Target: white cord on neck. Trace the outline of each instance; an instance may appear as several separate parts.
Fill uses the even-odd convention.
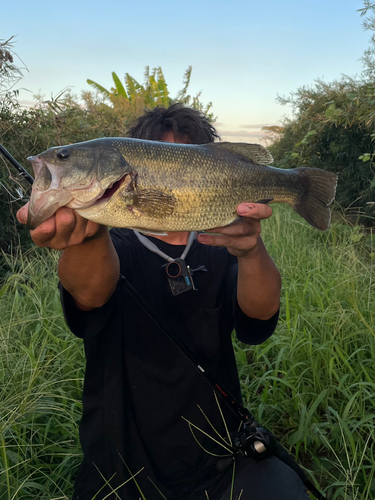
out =
[[[174,259],[163,252],[152,242],[148,238],[141,234],[137,231],[133,230],[133,231],[140,242],[148,249],[153,252],[157,254],[169,262],[172,262],[176,259]],[[193,231],[194,232],[190,232],[187,244],[180,258],[184,260],[190,249],[194,240],[197,236],[197,232]]]

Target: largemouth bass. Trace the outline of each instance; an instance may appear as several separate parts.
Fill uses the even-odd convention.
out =
[[[320,230],[327,230],[330,220],[330,205],[334,199],[337,179],[335,174],[314,168],[298,168],[286,170],[268,166],[273,160],[269,152],[260,144],[232,143],[225,142],[200,145],[180,144],[124,138],[104,138],[50,149],[36,156],[29,157],[35,173],[35,180],[30,199],[28,223],[30,228],[34,228],[53,215],[59,207],[65,206],[75,209],[81,216],[101,224],[117,227],[125,227],[158,234],[174,231],[198,231],[231,224],[238,216],[236,210],[237,205],[243,202],[289,203],[308,223]]]

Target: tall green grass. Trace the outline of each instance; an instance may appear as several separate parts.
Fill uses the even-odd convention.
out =
[[[0,499],[65,499],[72,489],[72,478],[82,458],[78,440],[78,424],[81,413],[81,397],[84,360],[81,343],[70,334],[61,315],[56,277],[57,254],[36,250],[7,263],[13,269],[0,290],[0,343],[1,347],[0,366]]]
[[[277,207],[272,220],[264,224],[263,235],[270,253],[278,264],[283,280],[280,323],[276,332],[269,341],[255,348],[239,345],[237,349],[244,398],[259,420],[267,425],[295,455],[321,482],[330,498],[373,499],[375,495],[375,462],[374,458],[375,416],[375,237],[361,235],[359,230],[337,222],[332,224],[329,231],[322,233],[316,231],[286,209]]]
[[[326,233],[320,233],[306,224],[288,208],[276,207],[273,217],[263,224],[263,237],[282,274],[283,286],[281,317],[277,332],[265,343],[257,347],[246,346],[234,341],[245,402],[260,422],[270,428],[295,455],[330,498],[371,500],[375,495],[374,435],[375,429],[375,238],[363,235],[359,230],[336,221]],[[69,332],[62,318],[58,295],[56,270],[58,254],[45,250],[36,249],[7,262],[10,270],[0,289],[0,499],[35,500],[67,499],[72,491],[72,479],[81,460],[81,452],[78,440],[78,425],[81,413],[81,397],[84,362],[82,343]]]

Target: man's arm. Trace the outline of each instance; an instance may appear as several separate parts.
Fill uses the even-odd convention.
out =
[[[108,228],[82,218],[76,212],[71,209],[65,207],[59,209],[52,217],[30,232],[32,239],[37,246],[62,250],[58,268],[59,277],[63,286],[73,297],[78,307],[83,310],[89,310],[104,305],[115,290],[119,275],[119,260],[109,234]],[[28,205],[24,205],[17,213],[18,221],[24,224],[27,219]]]
[[[271,258],[268,254],[260,237],[261,228],[260,221],[271,216],[273,210],[268,205],[247,203],[237,206],[238,214],[243,217],[242,221],[225,227],[213,229],[209,232],[220,233],[220,235],[201,234],[197,237],[201,243],[216,246],[225,246],[231,254],[237,256],[239,269],[238,276],[237,295],[238,303],[241,309],[247,316],[262,320],[270,319],[279,309],[281,284],[280,274]]]

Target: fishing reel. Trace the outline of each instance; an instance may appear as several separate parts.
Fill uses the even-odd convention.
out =
[[[232,442],[233,450],[235,454],[239,453],[244,456],[249,456],[257,460],[261,460],[269,457],[274,454],[275,444],[276,441],[272,433],[263,427],[258,427],[252,428],[245,425],[243,429],[235,433],[232,437]]]
[[[246,425],[245,424],[241,430],[231,434],[233,456],[217,461],[217,468],[219,471],[223,471],[231,465],[238,455],[246,457],[250,457],[258,461],[265,459],[275,454],[276,446],[277,441],[272,433],[263,427],[252,427]]]

